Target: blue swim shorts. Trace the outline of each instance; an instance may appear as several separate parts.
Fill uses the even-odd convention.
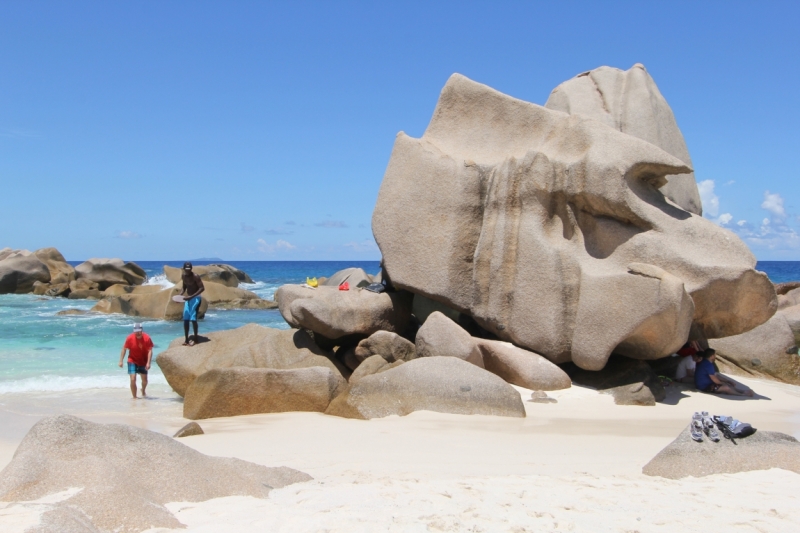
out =
[[[128,374],[142,374],[147,375],[148,372],[145,366],[141,366],[137,365],[134,363],[128,362]]]
[[[201,302],[201,296],[196,296],[192,298],[187,300],[184,302],[183,319],[185,321],[197,321],[197,312]]]

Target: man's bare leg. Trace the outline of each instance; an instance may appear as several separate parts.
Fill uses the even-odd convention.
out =
[[[195,319],[195,321],[192,321],[194,337],[194,342],[197,343],[198,341],[198,323]]]
[[[130,388],[132,393],[133,399],[137,399],[137,391],[136,378],[136,374],[134,373],[135,374],[130,374]]]
[[[188,345],[189,343],[189,322],[188,320],[184,320],[184,326],[185,340],[184,345]]]
[[[723,384],[718,388],[716,392],[720,394],[726,394],[740,396],[748,396],[752,397],[754,393],[751,389],[744,392],[740,391],[732,386],[727,384]]]
[[[141,378],[141,382],[142,398],[146,397],[146,389],[148,382],[147,374],[140,374]]]

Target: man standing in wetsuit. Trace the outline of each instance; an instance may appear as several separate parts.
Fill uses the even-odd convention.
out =
[[[204,290],[204,285],[199,275],[193,273],[191,262],[186,262],[183,267],[182,276],[183,289],[181,295],[185,294],[183,315],[185,338],[184,346],[194,346],[198,338],[198,330],[197,315],[201,300],[200,295]],[[194,335],[192,340],[189,339],[189,322],[192,321]]]

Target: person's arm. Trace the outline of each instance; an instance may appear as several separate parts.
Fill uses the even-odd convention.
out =
[[[150,369],[152,356],[152,347],[151,347],[148,352],[147,362],[145,367],[147,371],[148,370]]]
[[[712,381],[713,382],[718,385],[722,385],[723,383],[723,381],[718,377],[716,373],[714,374],[709,374],[709,377]]]
[[[127,349],[127,340],[126,342],[122,348],[119,364],[118,366],[121,367],[123,366],[123,362]]]

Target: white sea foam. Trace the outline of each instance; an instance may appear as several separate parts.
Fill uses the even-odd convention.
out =
[[[34,392],[56,392],[102,388],[119,388],[124,375],[116,375],[80,376],[41,376],[13,381],[0,382],[0,394]],[[152,384],[167,384],[166,380],[163,375],[151,375],[147,379]]]
[[[144,285],[157,285],[161,286],[165,288],[170,288],[175,286],[175,284],[171,282],[167,279],[166,275],[162,273],[148,278]]]

